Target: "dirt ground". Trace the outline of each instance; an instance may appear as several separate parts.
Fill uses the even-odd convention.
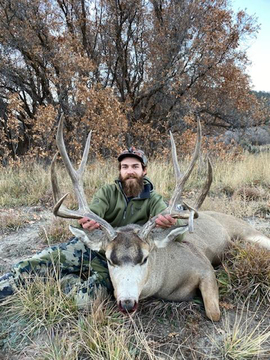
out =
[[[154,299],[143,301],[137,315],[145,331],[151,335],[148,341],[162,350],[164,346],[164,352],[171,353],[172,359],[221,359],[220,355],[215,355],[215,351],[211,340],[212,338],[217,345],[223,341],[226,326],[225,322],[230,322],[232,328],[236,318],[241,314],[241,306],[239,307],[235,304],[221,303],[222,318],[219,322],[214,324],[206,318],[202,302],[197,302],[174,304],[162,302]],[[5,273],[15,263],[30,256],[48,246],[43,237],[39,235],[45,230],[45,225],[50,223],[54,217],[49,210],[39,207],[27,207],[19,210],[27,217],[26,223],[17,230],[7,231],[3,231],[0,235],[0,274]],[[251,218],[246,220],[263,233],[270,236],[270,219]],[[18,357],[14,354],[5,354],[0,352],[0,359],[5,359],[7,358],[15,360],[20,359],[34,359],[30,354]],[[261,315],[265,314],[265,309],[261,309],[252,320],[255,327]],[[245,310],[243,318],[247,319],[255,315]],[[266,324],[270,322],[270,312],[265,318]],[[181,350],[175,351],[179,343],[183,344]],[[155,318],[151,317],[154,312]]]
[[[14,264],[32,255],[47,246],[44,240],[40,235],[43,230],[44,226],[52,221],[53,215],[50,210],[37,206],[35,207],[27,207],[21,208],[18,212],[28,220],[16,231],[16,229],[3,231],[0,234],[0,272],[3,273],[9,269]],[[7,214],[7,211],[3,211],[2,214]],[[12,216],[9,212],[8,216]]]

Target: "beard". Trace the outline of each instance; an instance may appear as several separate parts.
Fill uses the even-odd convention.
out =
[[[129,197],[135,197],[139,195],[142,191],[144,187],[144,177],[143,175],[139,177],[135,176],[135,175],[124,178],[123,178],[120,173],[119,177],[120,181],[121,181],[123,190],[126,196]]]

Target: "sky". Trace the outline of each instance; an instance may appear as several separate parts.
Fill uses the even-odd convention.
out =
[[[248,74],[251,76],[252,89],[258,91],[263,91],[270,92],[270,0],[231,0],[232,9],[236,12],[239,10],[244,10],[249,15],[255,15],[257,19],[258,24],[260,24],[260,29],[256,38],[251,40],[244,44],[244,48],[246,48],[248,57],[252,64],[247,69]]]

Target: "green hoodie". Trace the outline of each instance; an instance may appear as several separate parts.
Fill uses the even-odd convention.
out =
[[[144,188],[138,197],[128,199],[123,192],[121,182],[117,179],[114,184],[106,185],[97,191],[90,204],[90,209],[99,216],[107,221],[114,227],[118,227],[134,223],[135,224],[143,225],[152,217],[162,212],[167,206],[160,195],[159,195],[153,190],[153,186],[151,182],[148,178],[144,178]]]

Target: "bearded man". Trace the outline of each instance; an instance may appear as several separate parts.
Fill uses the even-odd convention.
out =
[[[18,287],[22,285],[27,285],[27,278],[31,278],[35,275],[47,276],[53,270],[60,279],[63,291],[74,296],[79,307],[84,307],[89,305],[96,287],[103,286],[110,292],[113,290],[109,275],[106,259],[104,254],[92,251],[77,238],[72,238],[69,242],[50,247],[15,265],[10,272],[0,277],[0,300],[15,293]],[[136,224],[143,225],[152,217],[161,213],[167,206],[160,195],[156,193],[150,180],[146,178],[147,170],[147,159],[143,151],[132,148],[124,151],[118,156],[119,166],[119,178],[112,184],[103,186],[94,196],[90,204],[90,209],[99,216],[107,221],[114,227],[118,227],[130,224]],[[169,215],[159,215],[156,220],[156,227],[168,228],[176,224],[176,220]],[[84,217],[78,221],[80,226],[89,231],[97,229],[101,226],[93,220]]]
[[[147,158],[142,150],[137,150],[133,147],[124,151],[118,156],[119,166],[119,179],[115,180],[115,184],[106,185],[101,188],[94,196],[90,204],[90,209],[99,216],[107,221],[114,227],[123,226],[129,224],[136,224],[143,225],[152,217],[162,212],[167,207],[161,196],[153,190],[153,185],[150,180],[146,178],[147,170]],[[175,224],[177,220],[168,215],[164,216],[160,215],[156,221],[156,227],[168,228]],[[84,217],[78,221],[84,229],[92,230],[99,228],[99,224]]]

